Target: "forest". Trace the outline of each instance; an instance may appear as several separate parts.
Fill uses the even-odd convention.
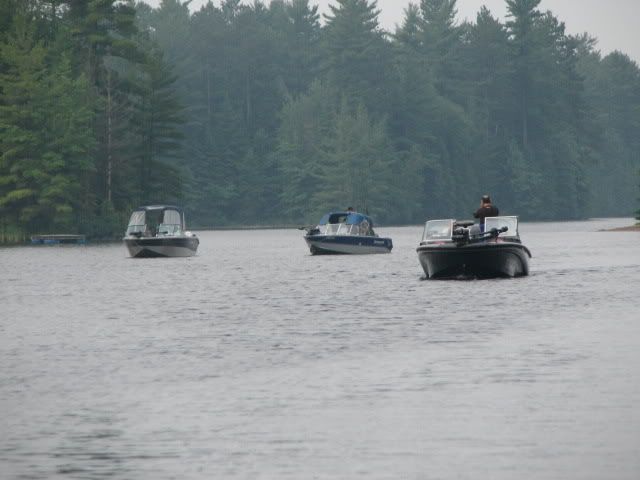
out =
[[[483,193],[491,194],[502,213],[520,215],[524,220],[579,219],[596,216],[631,216],[638,210],[640,158],[640,73],[638,64],[620,50],[603,56],[590,34],[569,35],[562,20],[540,9],[540,0],[506,0],[508,15],[503,22],[483,6],[472,23],[456,21],[456,0],[422,0],[406,9],[403,21],[393,32],[382,29],[375,0],[335,0],[325,16],[310,0],[220,0],[190,12],[188,0],[162,0],[158,8],[130,0],[0,0],[0,242],[20,241],[31,233],[82,233],[94,238],[115,238],[123,233],[131,209],[139,205],[163,203],[183,205],[191,228],[311,224],[324,212],[349,205],[368,212],[383,224],[417,224],[434,217],[469,217]]]

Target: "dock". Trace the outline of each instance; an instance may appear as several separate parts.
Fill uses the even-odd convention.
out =
[[[63,234],[52,234],[48,235],[34,235],[30,237],[32,245],[46,245],[69,244],[86,244],[86,239],[85,235]]]

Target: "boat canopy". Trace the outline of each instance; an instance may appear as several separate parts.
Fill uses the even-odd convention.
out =
[[[360,213],[346,212],[333,212],[323,216],[318,225],[337,224],[344,223],[347,225],[359,225],[363,223],[367,222],[370,227],[373,227],[373,223],[372,219],[368,216]]]
[[[151,205],[147,206],[141,206],[135,209],[135,211],[154,212],[158,212],[162,211],[169,210],[175,211],[181,214],[183,213],[183,209],[177,206],[171,205]]]
[[[180,234],[184,228],[184,214],[182,209],[178,207],[169,205],[154,205],[150,206],[142,206],[134,210],[130,218],[127,230],[127,234],[148,232],[150,224],[155,226],[155,232],[159,235],[173,235]]]

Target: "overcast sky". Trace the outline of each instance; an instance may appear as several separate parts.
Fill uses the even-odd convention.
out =
[[[565,22],[569,33],[581,33],[586,31],[599,39],[598,48],[605,54],[615,50],[620,50],[632,57],[636,62],[640,62],[640,0],[542,0],[540,7],[543,10],[551,10],[561,21]],[[458,0],[457,4],[459,20],[474,20],[477,12],[482,5],[486,5],[495,15],[504,18],[506,11],[505,0]],[[393,32],[395,25],[402,22],[404,10],[411,0],[378,0],[378,7],[381,11],[380,20],[382,27]],[[311,0],[311,4],[318,4],[323,13],[327,12],[329,4],[336,3],[331,0]],[[209,0],[192,0],[192,9],[197,9]],[[157,6],[161,0],[144,0],[149,4]],[[220,1],[214,0],[214,4],[218,5]],[[267,5],[270,0],[263,0]],[[419,3],[419,0],[414,0],[413,3]],[[245,0],[244,4],[252,1]]]

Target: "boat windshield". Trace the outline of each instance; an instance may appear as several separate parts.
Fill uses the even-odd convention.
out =
[[[423,241],[436,241],[451,240],[454,220],[450,219],[444,220],[431,220],[426,223],[423,235]]]
[[[145,232],[146,226],[146,218],[145,211],[139,210],[133,212],[130,218],[126,234],[141,233]]]
[[[163,215],[162,222],[158,226],[158,235],[172,236],[173,235],[180,235],[182,232],[182,220],[179,212],[175,210],[164,210]]]
[[[499,229],[506,226],[508,229],[507,231],[500,234],[501,237],[518,237],[518,217],[514,216],[502,216],[500,217],[489,217],[485,218],[485,232],[488,232],[494,228]]]
[[[325,215],[320,221],[317,227],[320,233],[325,235],[366,236],[375,236],[373,229],[373,222],[370,217],[359,213],[349,212],[339,212]]]
[[[361,229],[362,225],[351,225],[344,223],[333,224],[319,225],[319,229],[321,234],[330,235],[364,235],[364,233],[361,233]]]

